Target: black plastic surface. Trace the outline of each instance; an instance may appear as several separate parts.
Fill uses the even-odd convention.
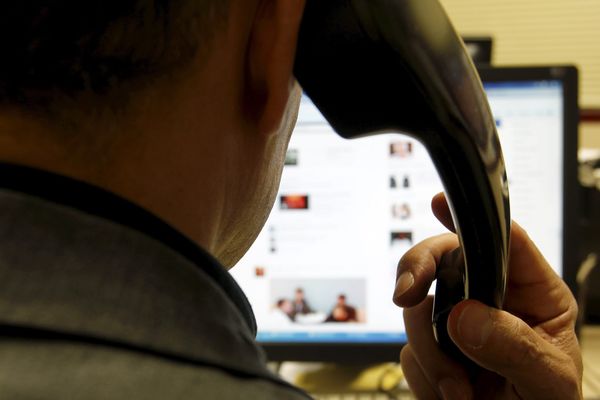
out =
[[[444,184],[464,255],[463,298],[473,298],[501,309],[504,297],[510,224],[508,193],[504,163],[493,119],[480,81],[462,43],[437,0],[330,0],[326,1],[308,0],[300,34],[295,73],[303,88],[339,135],[349,138],[385,132],[404,132],[420,140],[428,150]],[[436,322],[452,305],[438,300],[434,309],[433,323],[443,348],[452,348],[454,343],[447,339],[446,326]],[[438,279],[438,290],[443,292],[447,286],[455,287],[457,282]]]

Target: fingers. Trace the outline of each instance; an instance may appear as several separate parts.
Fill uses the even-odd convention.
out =
[[[535,283],[559,277],[552,270],[538,249],[528,236],[524,229],[514,221],[511,228],[511,241],[510,256],[511,265],[514,265],[514,271],[511,271],[511,280],[517,284],[526,284]],[[437,219],[451,231],[455,230],[450,211],[444,193],[439,193],[432,198],[432,210]]]
[[[482,367],[506,378],[520,398],[581,398],[581,357],[573,329],[577,308],[574,298],[565,284],[554,272],[523,229],[513,222],[511,233],[510,261],[505,309],[511,313],[490,308],[474,300],[463,301],[453,308],[448,321],[448,330],[452,339],[465,354]],[[405,309],[404,316],[410,346],[402,352],[402,361],[412,388],[422,397],[434,395],[456,398],[469,398],[476,389],[471,386],[464,370],[439,350],[431,329],[431,299],[421,302],[426,295],[442,255],[458,247],[458,241],[454,235],[442,235],[420,243],[405,255],[399,263],[394,301],[397,305],[411,308]],[[448,206],[443,195],[437,195],[432,202],[433,213],[449,230],[454,228]]]
[[[458,241],[454,234],[444,234],[427,239],[419,243],[410,250],[403,256],[398,265],[397,272],[396,287],[394,293],[393,299],[396,304],[401,307],[410,307],[420,303],[426,297],[432,282],[435,278],[436,267],[439,263],[442,256],[447,252],[459,246]]]
[[[448,321],[448,328],[451,338],[463,352],[481,366],[502,376],[512,382],[518,394],[523,398],[537,398],[552,399],[581,398],[578,370],[572,358],[544,339],[522,320],[506,312],[491,308],[473,300],[460,302],[452,311]]]
[[[412,308],[404,309],[405,324],[411,353],[405,357],[413,356],[420,369],[420,373],[427,383],[438,396],[460,399],[468,399],[472,397],[468,375],[461,366],[441,351],[434,337],[431,322],[431,314],[433,302],[430,296],[422,303]],[[423,386],[422,378],[415,377],[416,381],[413,385]],[[420,375],[415,372],[415,376]]]
[[[511,281],[515,284],[529,284],[544,283],[549,280],[561,280],[552,269],[536,246],[529,237],[524,229],[517,223],[513,221],[511,231],[510,261],[511,265]]]
[[[433,213],[436,217],[449,231],[454,232],[456,231],[449,207],[444,193],[438,193],[432,198],[431,206]]]
[[[513,221],[511,231],[511,249],[510,247],[511,264],[515,266],[515,271],[511,271],[511,278],[515,283],[524,284],[539,282],[551,278],[556,277],[540,252],[522,227]],[[438,220],[451,231],[455,231],[449,207],[444,193],[439,193],[432,198],[432,211]],[[526,268],[521,268],[521,266],[526,266]]]
[[[564,316],[570,320],[570,324],[574,325],[577,315],[577,304],[570,290],[562,279],[556,274],[522,227],[513,221],[511,232],[511,241],[508,280],[505,309],[525,320],[531,325],[536,325],[541,322],[548,321]],[[562,327],[564,321],[560,321]]]
[[[529,324],[534,325],[542,321],[547,321],[560,315],[568,313],[573,323],[576,319],[577,305],[570,291],[562,279],[556,274],[522,227],[517,222],[512,222],[511,233],[510,260],[505,308],[513,313],[526,320]],[[444,193],[440,193],[432,199],[432,209],[436,217],[450,230],[454,230],[454,226]]]
[[[438,395],[434,390],[425,376],[414,355],[409,344],[403,347],[400,355],[400,359],[403,372],[411,390],[417,399],[424,400],[430,399],[434,400],[438,400]]]

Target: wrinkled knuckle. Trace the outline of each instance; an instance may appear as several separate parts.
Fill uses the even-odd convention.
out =
[[[524,366],[537,365],[541,363],[546,358],[546,354],[545,354],[539,341],[532,340],[531,336],[527,335],[524,339],[525,344],[524,347],[524,354],[521,360],[521,364],[520,365]]]
[[[546,356],[541,345],[526,329],[523,325],[523,323],[515,322],[510,330],[511,339],[505,346],[505,363],[504,367],[509,368],[513,367],[526,368],[531,366],[540,364]]]
[[[416,266],[419,264],[418,259],[409,251],[399,260],[397,268],[397,276],[398,278],[402,272],[411,271],[414,276]]]

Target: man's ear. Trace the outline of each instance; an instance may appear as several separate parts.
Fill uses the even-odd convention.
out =
[[[248,84],[247,89],[247,108],[252,115],[253,120],[261,134],[267,136],[277,132],[281,124],[294,83],[293,71],[298,33],[303,12],[305,0],[259,0],[259,4],[253,25],[248,48],[247,63]]]

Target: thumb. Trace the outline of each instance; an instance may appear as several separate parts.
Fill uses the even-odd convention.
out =
[[[569,356],[547,341],[522,320],[504,311],[488,307],[478,301],[466,300],[454,307],[448,319],[448,328],[451,338],[466,355],[482,367],[498,374],[513,384],[516,391],[523,398],[542,398],[546,399],[561,398],[577,398],[579,387],[574,368],[574,362]]]

